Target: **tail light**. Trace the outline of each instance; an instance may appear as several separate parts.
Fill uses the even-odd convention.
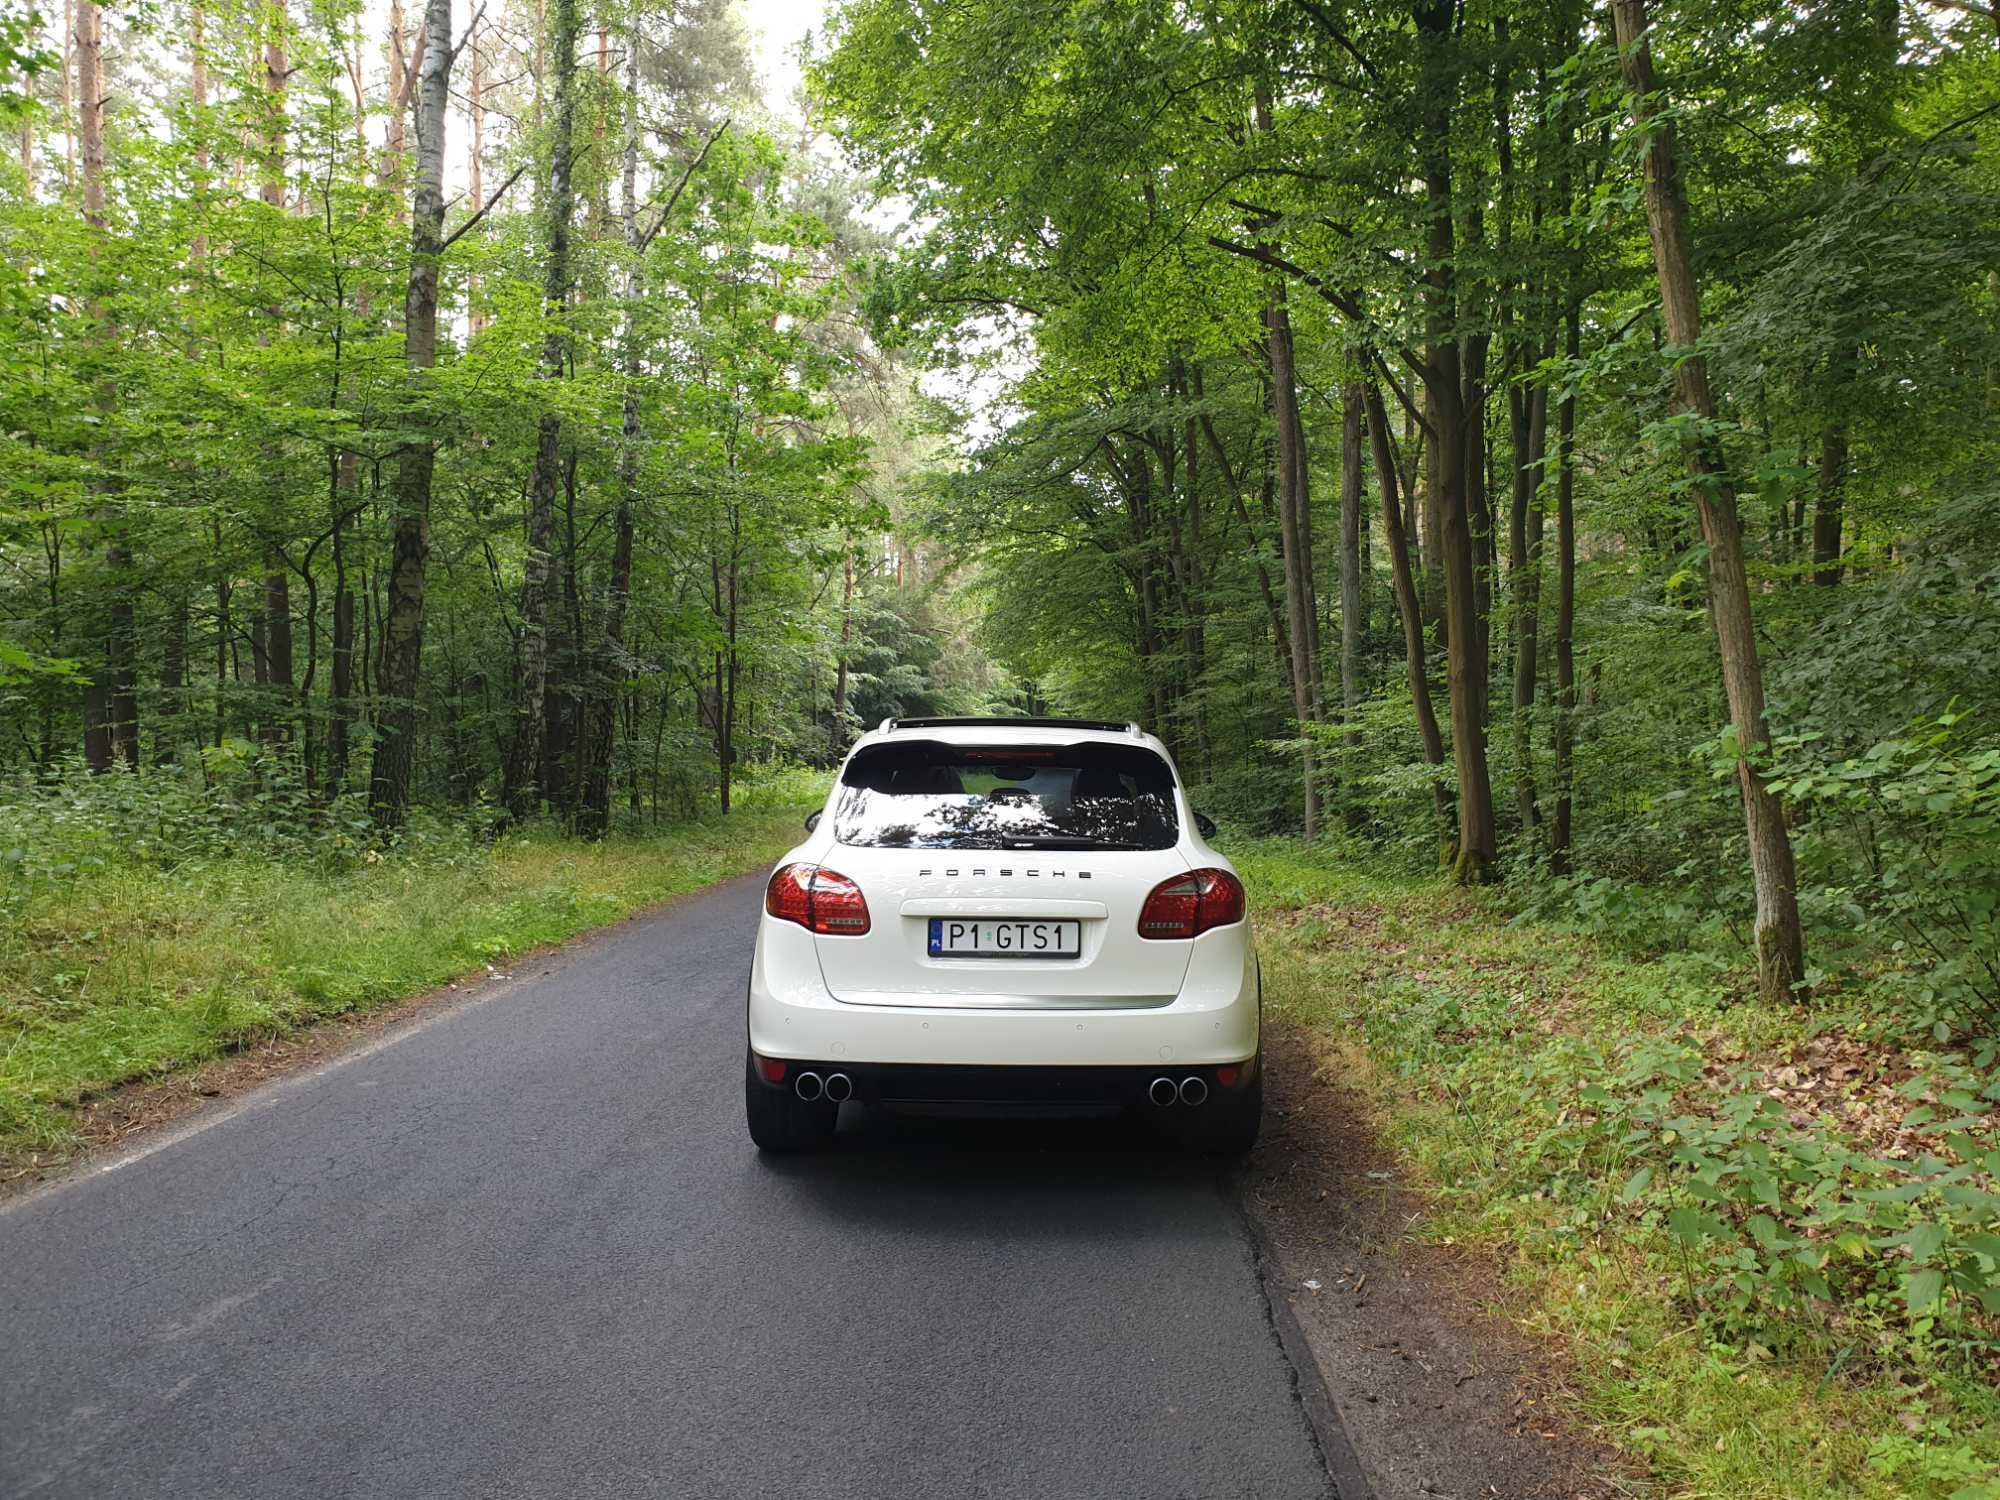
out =
[[[1240,881],[1228,871],[1206,867],[1160,883],[1148,894],[1138,921],[1138,935],[1150,939],[1191,939],[1210,929],[1243,921],[1246,913],[1246,897]]]
[[[854,936],[866,934],[871,926],[866,902],[857,884],[846,876],[812,864],[793,863],[776,870],[767,887],[765,909],[772,916],[798,924],[820,934]]]

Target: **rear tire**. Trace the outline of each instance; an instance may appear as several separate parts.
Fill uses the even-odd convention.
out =
[[[1186,1145],[1191,1149],[1206,1154],[1234,1157],[1246,1154],[1252,1149],[1260,1132],[1263,1100],[1262,1069],[1247,1087],[1229,1092],[1212,1094],[1208,1103],[1192,1111],[1184,1123]]]
[[[827,1145],[834,1135],[839,1105],[823,1100],[807,1101],[799,1099],[790,1088],[764,1084],[757,1074],[754,1056],[746,1056],[745,1103],[749,1134],[760,1151],[773,1152],[809,1150]]]

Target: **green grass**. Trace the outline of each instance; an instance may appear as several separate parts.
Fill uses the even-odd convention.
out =
[[[166,861],[100,857],[31,876],[0,867],[0,1153],[60,1151],[72,1141],[78,1103],[129,1081],[149,1079],[328,1018],[386,1005],[620,918],[640,908],[764,866],[801,836],[799,805],[766,806],[648,836],[583,843],[540,830],[487,843],[473,836],[443,838],[406,852],[365,853],[334,863],[243,855]]]
[[[1497,896],[1379,870],[1341,851],[1270,841],[1237,854],[1259,916],[1269,1010],[1305,1028],[1421,1183],[1430,1209],[1417,1233],[1505,1250],[1498,1312],[1568,1354],[1582,1423],[1644,1462],[1655,1493],[1729,1500],[1830,1500],[1841,1497],[1995,1500],[2000,1494],[2000,1399],[1994,1388],[1992,1326],[1978,1315],[1918,1319],[1893,1295],[1902,1250],[1862,1247],[1867,1263],[1826,1298],[1781,1299],[1760,1279],[1746,1306],[1730,1306],[1695,1262],[1718,1247],[1675,1238],[1652,1195],[1688,1181],[1651,1137],[1608,1151],[1592,1087],[1616,1090],[1646,1049],[1689,1048],[1709,1069],[1672,1093],[1672,1107],[1703,1123],[1723,1110],[1724,1070],[1791,1058],[1841,1032],[1837,1016],[1736,1002],[1732,977],[1666,957],[1619,953],[1577,933],[1513,919]],[[1813,1144],[1840,1144],[1842,1123],[1822,1116],[1795,1128]],[[1659,1163],[1651,1190],[1626,1194],[1640,1160]],[[1786,1186],[1780,1217],[1803,1213],[1809,1191]]]

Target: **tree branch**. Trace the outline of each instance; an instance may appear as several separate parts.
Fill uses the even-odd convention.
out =
[[[1361,306],[1348,294],[1331,287],[1320,277],[1264,246],[1250,246],[1216,235],[1209,235],[1208,242],[1211,246],[1267,265],[1299,281],[1314,291],[1325,301],[1359,327],[1369,327],[1369,320]],[[1398,355],[1422,379],[1429,381],[1431,374],[1428,362],[1407,346],[1398,346]]]
[[[1369,58],[1358,50],[1348,36],[1325,11],[1323,7],[1308,0],[1298,0],[1299,5],[1340,49],[1353,59],[1369,79],[1379,85],[1382,81],[1374,65]]]
[[[482,2],[472,17],[465,33],[456,44],[451,47],[447,68],[447,73],[455,63],[466,46],[476,35],[486,7]]]
[[[702,165],[713,147],[730,127],[732,122],[726,119],[708,138],[692,161],[688,164],[651,227],[640,236],[635,248],[643,253],[663,227],[669,215],[694,174]]]
[[[527,170],[525,163],[511,175],[464,224],[443,240],[439,248],[440,254],[483,220],[487,213]]]

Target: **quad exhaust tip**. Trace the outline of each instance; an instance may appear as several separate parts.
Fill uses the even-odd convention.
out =
[[[1181,1081],[1177,1090],[1180,1103],[1190,1106],[1199,1106],[1205,1102],[1209,1092],[1207,1084],[1200,1077],[1191,1075]]]
[[[852,1097],[853,1089],[852,1081],[846,1073],[837,1072],[827,1075],[824,1081],[824,1096],[827,1100],[837,1103],[844,1102]]]
[[[809,1102],[818,1100],[825,1091],[825,1083],[816,1072],[807,1071],[799,1074],[795,1082],[795,1092],[800,1099]]]
[[[1148,1095],[1154,1105],[1165,1108],[1175,1103],[1180,1096],[1180,1091],[1172,1079],[1162,1076],[1153,1080],[1148,1089]]]

